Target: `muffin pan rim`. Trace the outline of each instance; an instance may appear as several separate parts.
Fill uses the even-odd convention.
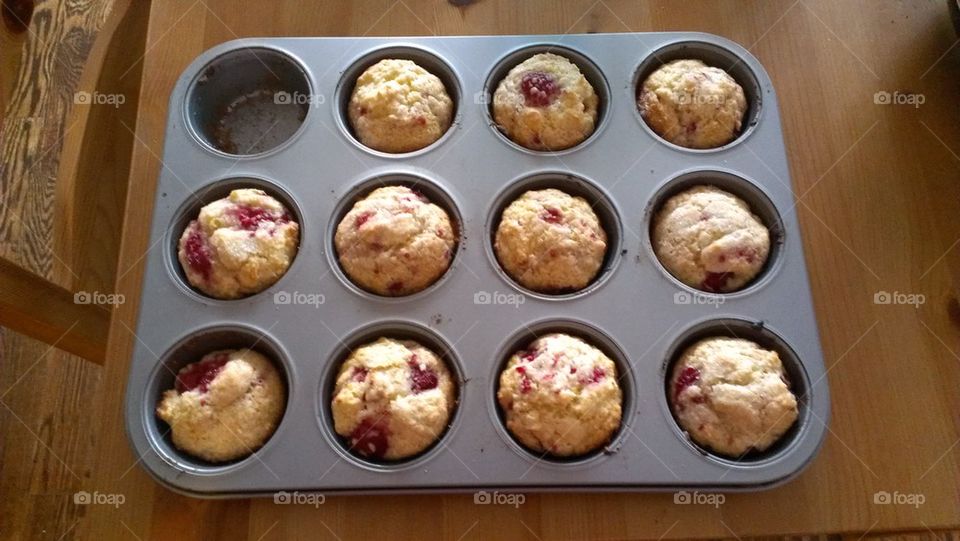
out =
[[[200,303],[211,305],[229,304],[253,299],[279,287],[286,277],[297,268],[301,248],[307,244],[304,240],[305,235],[303,207],[294,195],[286,188],[266,177],[246,174],[238,176],[226,176],[209,181],[190,194],[189,198],[181,202],[171,218],[162,242],[166,258],[166,269],[170,279],[189,297]],[[210,296],[191,285],[186,277],[178,256],[179,240],[188,224],[198,218],[200,208],[228,196],[231,191],[244,188],[252,188],[261,189],[282,204],[287,211],[295,215],[298,226],[298,243],[297,250],[285,272],[272,284],[257,292],[234,299],[221,299]],[[222,197],[204,197],[211,192],[218,192],[222,189],[227,190]],[[195,207],[196,213],[191,212]]]
[[[490,361],[493,369],[486,393],[492,392],[492,399],[488,400],[490,417],[500,437],[517,453],[533,465],[541,464],[546,467],[559,469],[580,468],[589,468],[619,452],[623,442],[631,433],[631,426],[636,413],[633,396],[640,392],[634,377],[633,363],[620,343],[588,321],[570,316],[565,316],[544,318],[529,322],[506,337],[497,347]],[[568,457],[553,456],[548,452],[538,453],[528,448],[515,437],[507,426],[505,414],[502,410],[497,395],[500,388],[500,376],[518,346],[527,345],[542,336],[556,333],[569,334],[600,350],[612,360],[617,368],[621,394],[621,418],[619,427],[613,433],[608,443],[585,454]],[[603,344],[597,343],[598,337]]]
[[[232,154],[218,148],[211,143],[201,134],[193,120],[190,116],[192,96],[197,86],[207,70],[230,55],[241,51],[253,49],[260,49],[278,57],[291,64],[300,71],[307,85],[307,91],[314,96],[317,85],[306,63],[289,50],[265,43],[266,44],[249,47],[213,47],[208,52],[222,48],[222,51],[206,60],[202,66],[195,66],[200,57],[190,65],[196,70],[183,94],[181,107],[183,124],[187,133],[197,146],[209,153],[218,157],[241,161],[259,159],[280,153],[289,146],[293,145],[306,129],[313,105],[308,104],[304,118],[296,130],[284,141],[269,149],[260,152],[245,154]],[[185,75],[191,71],[188,67],[180,76],[182,80]],[[172,102],[174,94],[171,94],[171,106]],[[227,45],[233,42],[228,42],[221,45]]]
[[[761,320],[751,319],[738,314],[722,313],[714,317],[703,318],[687,325],[674,340],[668,349],[670,353],[663,359],[661,371],[662,375],[660,398],[661,409],[673,424],[674,432],[693,452],[715,461],[726,467],[747,470],[761,468],[771,463],[788,459],[791,452],[796,452],[797,442],[809,428],[811,414],[809,407],[814,390],[807,372],[794,349],[776,328],[771,327]],[[793,425],[769,448],[763,451],[752,451],[742,457],[731,457],[717,452],[693,440],[676,419],[669,398],[672,368],[686,349],[699,340],[714,337],[725,337],[744,338],[758,344],[761,348],[776,351],[787,375],[790,379],[790,390],[798,401],[798,416]],[[753,332],[764,337],[758,340],[751,337],[738,337],[729,324],[742,328],[753,328]],[[716,326],[726,328],[712,331]]]
[[[148,439],[150,449],[172,468],[179,472],[207,477],[214,477],[237,472],[261,461],[259,454],[269,450],[283,430],[293,402],[293,383],[296,378],[296,369],[286,349],[266,330],[247,323],[232,321],[222,321],[183,334],[177,339],[161,354],[144,385],[143,394],[144,408],[142,421],[145,432],[150,435]],[[160,398],[148,403],[151,397],[150,390],[156,390],[155,396],[159,396],[168,389],[159,387],[158,379],[164,379],[163,370],[169,371],[174,379],[182,367],[200,360],[199,358],[184,363],[174,371],[167,365],[171,357],[199,336],[218,332],[239,334],[244,341],[255,336],[251,345],[240,347],[219,347],[211,349],[207,353],[224,349],[251,349],[264,355],[279,372],[285,388],[285,402],[281,416],[273,432],[262,445],[245,456],[219,464],[206,461],[177,448],[172,441],[167,441],[171,430],[169,429],[158,437],[148,428],[152,426],[158,428],[165,423],[154,413]],[[255,347],[263,342],[272,352],[267,353]]]
[[[660,437],[644,437],[650,445],[646,452],[634,442],[625,442],[626,449],[588,470],[587,475],[580,471],[560,471],[534,468],[523,481],[510,480],[509,473],[518,465],[503,454],[508,448],[494,444],[492,449],[483,443],[482,439],[492,434],[489,426],[482,424],[471,428],[479,432],[474,436],[459,430],[449,442],[450,449],[475,468],[484,468],[483,463],[475,463],[481,456],[474,452],[487,447],[484,461],[500,459],[496,469],[485,468],[483,480],[465,474],[460,464],[441,456],[431,463],[431,470],[439,481],[426,482],[402,472],[389,476],[392,480],[378,480],[362,475],[353,475],[348,486],[336,481],[344,474],[335,469],[323,483],[304,481],[284,471],[284,461],[275,447],[261,449],[258,453],[282,476],[287,475],[287,480],[283,485],[273,481],[260,470],[250,469],[241,476],[225,473],[214,484],[193,476],[170,471],[168,467],[149,453],[144,454],[144,467],[161,482],[181,492],[211,497],[238,495],[262,494],[283,489],[322,490],[326,492],[403,492],[436,490],[449,491],[484,487],[515,488],[542,491],[573,487],[586,490],[662,490],[683,487],[709,487],[727,490],[756,490],[779,484],[796,475],[809,463],[825,437],[825,427],[811,426],[809,437],[804,440],[801,459],[788,465],[765,467],[749,476],[727,468],[723,477],[718,477],[719,468],[706,466],[705,460],[692,460],[683,472],[684,478],[667,476],[649,454],[675,451],[680,448],[669,442],[659,442]],[[612,86],[629,85],[630,75],[621,68],[632,66],[636,59],[656,48],[658,42],[666,42],[679,36],[691,36],[714,41],[737,52],[743,50],[742,55],[760,79],[764,94],[765,121],[758,124],[748,145],[761,140],[766,145],[773,174],[788,179],[775,96],[770,81],[762,67],[742,47],[722,38],[692,33],[653,33],[640,35],[645,43],[627,59],[627,52],[614,50],[605,46],[636,41],[637,34],[617,35],[608,34],[557,36],[518,36],[439,38],[355,38],[277,39],[259,38],[235,41],[218,46],[199,57],[193,64],[202,66],[205,60],[233,47],[257,46],[266,43],[288,50],[301,52],[305,65],[315,65],[321,60],[313,50],[344,51],[343,58],[349,57],[350,52],[397,41],[421,43],[429,47],[449,47],[456,50],[476,47],[475,56],[493,62],[502,55],[502,51],[520,47],[533,39],[548,39],[571,43],[588,54],[602,68]],[[808,368],[812,366],[814,376],[824,371],[802,252],[797,233],[796,216],[785,217],[785,225],[790,232],[785,249],[785,262],[776,283],[795,287],[796,300],[800,305],[803,317],[796,316],[787,322],[776,308],[769,313],[762,309],[763,303],[770,300],[769,291],[758,291],[753,295],[731,302],[730,311],[760,316],[787,331],[783,335],[785,339],[799,346],[798,354]],[[610,288],[605,288],[593,296],[570,301],[569,305],[548,304],[535,299],[517,312],[512,308],[484,308],[481,317],[488,319],[492,316],[509,332],[518,328],[524,323],[548,314],[554,317],[580,316],[579,310],[584,306],[609,303],[611,314],[619,310],[633,308],[627,300],[618,298]],[[302,158],[319,142],[329,144],[330,130],[325,126],[316,126],[324,121],[314,114],[308,116],[303,133],[284,150],[282,161],[279,154],[243,161],[240,166],[246,169],[240,175],[271,172],[270,176],[282,185],[297,186],[297,182],[291,181],[291,169],[283,161]],[[183,304],[182,300],[172,298],[169,306],[153,305],[151,312],[141,311],[138,331],[144,338],[135,348],[130,380],[134,386],[149,363],[146,348],[161,348],[168,340],[160,330],[151,327],[150,322],[163,317]],[[167,140],[164,156],[184,156],[183,160],[194,162],[197,178],[210,178],[226,161],[212,158],[178,135],[182,121],[172,114],[168,116]],[[607,136],[611,131],[629,129],[629,134],[639,134],[635,120],[629,118],[628,110],[635,111],[635,102],[612,95],[609,131],[594,142],[591,151],[606,152],[604,161],[617,159],[628,148]],[[659,296],[649,297],[649,293],[657,293],[657,283],[665,278],[641,257],[632,262],[625,258],[623,264],[631,263],[629,272],[619,272],[610,279],[610,284],[622,288],[627,284],[636,289],[640,279],[652,281],[640,287],[640,295],[630,293],[630,298],[644,299],[651,307],[665,304]],[[230,306],[207,307],[205,313],[214,318],[229,319],[235,310],[244,309],[244,320],[263,327],[269,326],[275,318],[274,308],[265,306],[264,297]],[[452,152],[448,163],[431,163],[422,156],[413,156],[403,163],[391,159],[392,167],[405,170],[422,167],[443,179],[457,178],[449,172],[486,164]],[[452,337],[463,330],[464,322],[456,317],[434,322],[430,305],[420,300],[402,306],[408,317]],[[668,334],[672,329],[662,330],[667,324],[654,322],[649,331],[640,330],[635,337],[606,329],[611,316],[602,316],[602,321],[590,320],[635,355],[637,340],[648,340],[650,356],[660,352],[659,338],[645,337],[658,329]],[[622,200],[625,193],[638,193],[649,199],[647,180],[626,179],[618,185],[613,178],[605,177],[602,185],[609,191],[614,202]],[[588,161],[583,152],[564,156],[566,168],[576,175],[588,178],[597,178],[604,165],[600,160]],[[647,155],[651,176],[657,168],[656,178],[663,180],[662,163],[686,159],[694,163],[703,158],[670,156],[676,154],[663,145],[652,145]],[[521,167],[528,172],[550,157],[516,156],[522,153],[505,153],[492,147],[492,151],[503,157],[496,165],[512,172]],[[152,295],[168,293],[171,287],[157,282],[157,256],[151,252],[147,261],[144,284],[144,307]],[[743,175],[757,175],[758,167],[750,163],[753,159],[739,147],[722,154],[729,168]],[[300,358],[304,345],[296,342],[310,341],[312,337],[295,329],[285,328],[281,333],[288,337],[283,343],[294,358]],[[456,182],[443,185],[459,201],[472,201],[478,191],[468,182]],[[128,386],[128,434],[137,454],[143,452],[143,435],[130,423],[131,415],[136,409],[129,399],[132,386]],[[638,401],[638,430],[654,428],[659,431],[662,424],[650,421],[649,409],[653,404],[642,399]],[[182,192],[172,177],[180,167],[177,163],[172,163],[171,171],[163,170],[156,191]],[[157,197],[152,231],[154,236],[163,230],[161,222],[169,211],[170,202]],[[307,195],[302,200],[304,207],[321,216],[331,211],[330,206],[323,198]],[[824,420],[829,412],[829,402],[825,392],[826,382],[817,381],[818,401],[813,405]],[[485,255],[477,251],[476,238],[469,238],[467,242],[464,264],[485,260]],[[465,139],[475,142],[485,138],[492,141],[483,130],[458,130],[456,144]],[[476,331],[474,336],[466,336],[460,349],[483,347],[484,332]],[[778,208],[787,208],[784,189],[771,182],[772,200]],[[357,175],[335,163],[331,163],[328,174],[336,178],[355,179]],[[496,287],[495,274],[478,269],[482,281],[473,283],[471,287]],[[449,288],[459,292],[471,280],[460,272],[451,276]],[[314,283],[302,271],[292,278],[289,270],[286,276],[291,282],[283,287],[301,286]],[[474,229],[482,220],[469,207],[463,210],[466,229]],[[320,447],[311,450],[311,465],[325,465],[329,454]],[[171,114],[176,106],[175,98],[183,92],[189,68],[175,88],[170,100]],[[476,108],[464,107],[463,125],[470,126],[470,121],[483,117]],[[359,156],[370,169],[382,168],[386,161],[368,156]],[[464,88],[480,88],[483,79],[464,74]],[[302,241],[299,256],[318,257],[317,246],[304,246]],[[347,312],[360,304],[331,291],[331,297],[345,301]],[[197,320],[196,314],[186,314],[182,321],[176,321],[177,325],[189,327]],[[647,178],[647,162],[631,171],[634,177]],[[321,227],[308,214],[301,225],[304,230]],[[465,400],[464,408],[486,407],[482,402],[468,396]],[[382,306],[382,315],[395,315],[401,306]],[[303,365],[303,380],[314,377],[314,367]],[[703,314],[694,308],[680,308],[685,317]],[[643,143],[644,135],[637,139],[632,136],[627,138],[637,153],[636,141]],[[292,308],[291,317],[313,314],[305,309],[299,312]],[[302,435],[305,440],[320,441],[318,433]],[[469,379],[475,369],[469,363],[464,366]],[[328,92],[328,85],[322,84],[314,90],[321,93]],[[516,172],[495,177],[514,178],[523,174]],[[638,378],[648,380],[650,375],[638,370]],[[625,220],[625,225],[635,223],[636,217]],[[303,415],[302,409],[290,412],[299,417]],[[151,293],[150,286],[159,287],[159,293]],[[452,307],[444,305],[436,307],[447,311]],[[634,249],[635,241],[623,246]],[[489,201],[489,196],[480,197],[480,201]],[[468,313],[476,309],[464,306]],[[515,314],[525,314],[520,321]],[[671,442],[681,445],[673,436]],[[611,58],[620,59],[611,65]],[[622,460],[628,454],[631,461]],[[191,185],[194,179],[187,177]],[[336,321],[328,320],[336,327]],[[321,343],[321,352],[326,350]],[[310,351],[317,351],[312,345]]]
[[[737,53],[728,47],[701,39],[691,38],[665,42],[640,60],[635,66],[629,90],[633,97],[635,118],[650,137],[673,150],[694,155],[709,155],[726,151],[735,147],[751,136],[764,117],[763,94],[759,78],[755,70],[741,58],[726,68],[705,62],[708,66],[720,68],[729,73],[731,67],[742,64],[749,74],[750,87],[745,86],[741,80],[735,77],[735,81],[741,86],[748,101],[748,108],[745,112],[740,132],[730,142],[717,147],[700,149],[687,147],[669,141],[655,132],[641,115],[637,101],[640,86],[646,81],[645,77],[666,63],[658,57],[661,52],[693,45],[712,49],[722,56],[734,57],[743,56],[743,53]],[[681,58],[702,59],[694,55]]]
[[[484,246],[490,265],[497,273],[503,281],[523,295],[553,302],[561,302],[576,299],[590,294],[602,288],[617,271],[622,259],[624,230],[622,215],[610,194],[596,182],[570,171],[565,172],[557,169],[534,169],[522,176],[508,180],[486,206],[484,230]],[[594,210],[607,236],[608,245],[601,266],[596,275],[585,287],[575,291],[564,293],[547,293],[534,290],[523,285],[509,274],[500,262],[495,249],[495,237],[504,210],[519,197],[531,190],[539,190],[553,188],[573,196],[585,192],[598,196],[596,201],[587,201],[593,210],[598,206],[604,207],[601,213]],[[571,182],[581,184],[571,193],[565,185]],[[613,223],[605,223],[602,215],[608,212],[612,215]],[[539,188],[527,186],[543,182],[544,187]],[[616,247],[611,241],[616,239]]]
[[[538,43],[532,43],[520,46],[505,53],[487,68],[482,88],[478,92],[483,98],[481,105],[488,126],[502,143],[515,150],[533,156],[553,156],[558,157],[573,153],[587,147],[598,138],[607,125],[612,94],[608,79],[593,59],[582,51],[570,46],[554,42],[543,41]],[[526,147],[512,140],[500,130],[493,116],[493,95],[505,76],[515,67],[524,61],[537,54],[554,51],[575,65],[588,80],[598,97],[597,118],[594,124],[594,130],[582,141],[568,148],[557,150],[537,150]],[[519,59],[518,63],[512,63],[513,59]],[[584,66],[590,74],[584,73]],[[599,82],[600,89],[593,82]],[[592,75],[594,81],[589,81]]]
[[[353,57],[346,65],[347,67],[338,74],[338,80],[332,97],[334,122],[343,138],[359,150],[380,158],[402,160],[430,153],[448,142],[454,135],[460,126],[464,104],[464,96],[462,78],[452,63],[432,48],[399,41],[397,43],[385,44],[368,49]],[[450,81],[428,69],[443,82],[445,89],[453,104],[453,112],[450,125],[437,140],[422,148],[402,153],[392,153],[371,148],[362,143],[352,130],[347,109],[356,82],[348,79],[354,73],[358,76],[366,69],[381,60],[389,58],[411,59],[411,52],[417,57],[431,57],[431,62],[442,67]],[[383,56],[395,51],[400,54],[394,56]],[[447,82],[452,82],[454,87],[453,91],[448,87]],[[421,68],[428,68],[417,63]]]
[[[334,274],[345,287],[362,297],[373,302],[396,303],[418,300],[428,296],[442,286],[456,269],[466,233],[459,203],[450,192],[440,183],[425,175],[405,170],[397,170],[390,173],[369,173],[359,180],[349,184],[331,214],[324,236],[324,249],[330,272]],[[342,267],[335,245],[335,234],[339,224],[355,203],[379,187],[402,186],[417,186],[422,183],[427,186],[429,193],[425,194],[431,202],[445,211],[452,224],[457,241],[448,267],[435,281],[420,291],[403,296],[385,296],[367,290],[354,282]],[[430,194],[442,194],[438,203]]]
[[[725,300],[734,300],[751,294],[764,288],[774,280],[783,263],[783,251],[787,235],[779,209],[773,204],[764,188],[756,181],[736,171],[718,166],[705,166],[680,170],[657,186],[643,211],[641,249],[666,278],[678,288],[692,295]],[[751,213],[760,218],[769,233],[770,243],[767,260],[757,275],[740,289],[729,292],[711,292],[688,285],[675,276],[660,260],[653,246],[652,235],[654,220],[661,207],[669,198],[695,186],[712,186],[734,195],[749,204]],[[749,199],[759,199],[775,219],[773,224],[768,223]],[[728,177],[722,182],[741,185],[737,188],[731,189],[711,181],[711,176]],[[708,177],[702,181],[691,178],[697,176]],[[743,195],[751,190],[757,193]]]
[[[413,320],[390,318],[370,321],[358,326],[349,334],[339,339],[339,343],[327,357],[325,367],[322,371],[316,399],[317,420],[324,437],[343,459],[359,468],[380,473],[398,472],[426,466],[439,454],[462,421],[462,402],[467,387],[462,366],[454,345],[449,343],[440,333]],[[355,454],[350,451],[334,429],[331,404],[336,381],[341,366],[356,347],[370,344],[381,337],[398,339],[403,338],[414,340],[431,350],[447,365],[456,386],[455,401],[448,423],[442,433],[426,449],[415,455],[394,461],[370,459]],[[432,346],[441,344],[443,351],[438,352]]]

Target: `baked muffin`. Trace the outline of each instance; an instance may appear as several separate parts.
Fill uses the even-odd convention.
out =
[[[586,200],[552,188],[526,192],[503,211],[495,236],[494,247],[498,260],[506,272],[524,287],[544,293],[561,293],[579,290],[587,286],[596,276],[603,263],[607,247],[607,236],[596,214]]]
[[[363,289],[385,296],[404,296],[423,290],[436,281],[449,268],[456,246],[456,236],[449,217],[443,209],[432,203],[422,194],[406,186],[390,186],[377,189],[355,204],[338,225],[335,235],[335,244],[341,266],[349,278]]]
[[[331,405],[336,433],[346,438],[352,451],[364,457],[385,460],[398,460],[419,454],[432,445],[442,434],[447,426],[456,403],[454,382],[447,366],[435,353],[415,341],[380,338],[353,351],[339,369]]]
[[[724,70],[708,66],[700,60],[683,59],[667,63],[649,75],[642,85],[638,95],[638,107],[641,115],[654,132],[671,143],[692,149],[708,149],[722,146],[734,140],[740,132],[747,107],[747,103],[742,87]]]
[[[513,68],[499,84],[493,96],[493,114],[496,125],[513,141],[531,150],[561,150],[577,145],[593,133],[597,116],[598,98],[593,88],[576,65],[564,57],[550,53],[540,53],[533,56]]]
[[[518,441],[532,451],[562,457],[581,455],[595,450],[608,443],[620,426],[621,418],[622,396],[615,363],[595,347],[578,338],[566,334],[556,333],[537,338],[524,350],[513,353],[500,376],[497,398],[505,416],[507,428]]]
[[[798,414],[797,400],[789,388],[783,366],[776,352],[763,349],[755,343],[744,339],[718,337],[703,339],[687,349],[678,360],[672,372],[669,398],[673,412],[679,424],[695,442],[720,454],[734,458],[750,451],[763,451],[775,443],[796,421]]]
[[[157,415],[170,426],[173,442],[176,447],[194,456],[212,462],[223,462],[247,456],[264,444],[279,424],[286,402],[286,388],[276,367],[263,355],[249,349],[215,351],[206,355],[200,361],[187,365],[177,373],[174,389],[166,390],[156,410]]]
[[[179,241],[178,258],[189,284],[209,296],[220,299],[234,299],[254,294],[271,286],[286,272],[297,252],[299,240],[299,227],[282,204],[259,189],[238,189],[230,192],[228,197],[215,201],[201,208],[198,218],[189,223]]]
[[[423,148],[438,140],[450,127],[453,114],[453,103],[442,81],[436,76],[410,60],[394,59],[384,59],[365,70],[356,81],[348,108],[348,116],[354,132],[363,144],[373,149],[390,153],[409,152]]]
[[[743,200],[716,187],[704,185],[691,188],[669,198],[656,215],[652,235],[654,251],[665,268],[678,279],[689,286],[709,292],[731,292],[743,288],[763,269],[769,253],[770,242],[768,229]]]

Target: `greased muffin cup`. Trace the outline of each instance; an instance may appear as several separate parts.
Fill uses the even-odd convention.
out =
[[[154,191],[144,190],[155,202],[142,286],[126,399],[127,432],[140,465],[165,486],[187,494],[208,497],[275,495],[297,491],[323,494],[519,490],[760,490],[794,478],[815,457],[829,422],[829,396],[773,84],[763,68],[745,49],[720,37],[691,33],[545,36],[253,39],[222,43],[191,63],[172,91],[159,179]],[[744,453],[726,444],[726,432],[704,435],[673,409],[674,370],[687,349],[709,338],[742,339],[778,356],[796,406],[796,419],[769,446],[765,440]],[[201,437],[175,437],[157,411],[181,369],[211,353],[248,349],[270,360],[286,393],[270,436],[244,441],[247,455],[224,447],[188,450]],[[261,290],[220,299],[192,284],[179,256],[181,236],[202,208],[243,189],[260,190],[287,210],[299,238],[286,269]],[[572,130],[582,141],[562,150],[532,150],[510,139],[493,120],[495,87],[519,64],[543,52],[569,59],[593,88],[597,101],[592,130]],[[682,58],[725,69],[742,88],[747,106],[735,140],[712,149],[685,148],[656,135],[637,109],[638,86],[659,67]],[[671,198],[702,185],[701,196],[727,192],[747,205],[725,196],[722,219],[737,222],[734,231],[760,231],[745,217],[754,216],[767,231],[769,248],[760,267],[738,267],[719,291],[705,291],[699,275],[689,279],[656,256],[653,236],[657,214]],[[449,129],[419,150],[387,151],[368,147],[349,118],[352,93],[363,72],[388,59],[411,61],[439,78],[452,103]],[[539,340],[547,342],[529,375],[519,353]],[[284,239],[283,228],[258,225],[253,238]],[[227,126],[236,149],[218,147],[216,126]],[[378,100],[375,81],[358,101],[360,107]],[[232,236],[251,233],[216,213]],[[272,115],[283,117],[283,138],[273,139]],[[518,228],[496,241],[503,217]],[[255,380],[231,388],[243,397],[255,389]],[[779,382],[765,373],[744,388]],[[576,92],[578,103],[589,109],[590,95]],[[433,91],[418,83],[408,96]],[[513,255],[536,271],[524,274]],[[269,144],[249,146],[266,132]],[[401,135],[402,129],[386,128],[385,137]],[[276,78],[255,61],[259,54]]]

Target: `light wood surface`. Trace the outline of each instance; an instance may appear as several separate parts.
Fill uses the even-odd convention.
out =
[[[734,537],[821,532],[858,532],[851,536],[906,529],[922,536],[960,525],[960,368],[957,307],[960,153],[956,98],[960,51],[943,2],[902,3],[805,1],[731,2],[506,1],[483,0],[461,9],[440,1],[286,2],[169,1],[153,2],[147,35],[137,122],[116,290],[128,298],[115,312],[98,395],[82,399],[84,412],[66,432],[73,442],[57,438],[60,419],[38,419],[39,426],[4,421],[17,438],[38,438],[31,453],[4,453],[4,476],[11,460],[41,460],[31,475],[15,477],[36,493],[45,486],[62,501],[74,490],[124,495],[124,505],[63,506],[74,520],[48,514],[50,537],[217,539],[424,539],[581,539]],[[729,494],[721,507],[675,505],[671,494],[529,494],[520,508],[474,505],[471,495],[331,497],[321,507],[276,505],[270,500],[200,501],[178,496],[156,485],[137,465],[123,434],[122,393],[138,308],[142,254],[150,248],[147,231],[162,147],[169,92],[180,71],[202,50],[240,36],[496,34],[649,31],[698,30],[722,35],[749,47],[770,72],[778,91],[791,169],[833,399],[830,433],[819,457],[803,475],[786,486],[761,494]],[[7,411],[24,411],[37,401],[26,389],[39,376],[5,377]],[[925,101],[920,107],[874,103],[876,91],[923,94]],[[921,306],[876,304],[873,296],[881,291],[924,295]],[[874,504],[876,492],[924,496],[920,506]],[[31,365],[27,358],[14,363],[22,370]]]

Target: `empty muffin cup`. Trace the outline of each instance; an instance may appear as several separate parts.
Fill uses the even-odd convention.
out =
[[[299,63],[286,54],[270,48],[252,47],[229,51],[211,61],[193,81],[187,93],[186,110],[187,123],[193,133],[206,147],[229,155],[248,156],[263,154],[284,144],[300,131],[314,98],[306,71]]]

